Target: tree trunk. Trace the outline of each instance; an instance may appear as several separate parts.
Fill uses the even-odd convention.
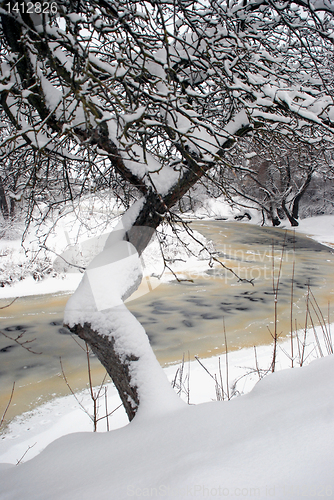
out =
[[[280,225],[281,223],[281,222],[278,216],[276,208],[274,208],[271,204],[269,210],[270,216],[272,223],[273,226],[276,227]]]
[[[9,209],[5,193],[3,182],[1,176],[0,178],[0,208],[4,218],[7,219],[8,219],[9,215]]]
[[[282,203],[282,207],[292,227],[297,227],[299,224],[295,217],[291,214],[286,206],[285,200],[283,200]]]
[[[102,336],[97,332],[92,329],[90,324],[84,323],[84,325],[77,324],[73,327],[69,328],[71,332],[77,335],[87,343],[111,377],[120,397],[130,422],[135,417],[136,410],[139,405],[139,397],[137,387],[131,383],[131,377],[129,371],[129,366],[131,362],[138,361],[138,357],[131,355],[122,359],[115,349],[115,342],[113,338],[110,339],[105,336]]]
[[[299,204],[302,197],[305,193],[307,189],[310,184],[312,177],[312,171],[309,171],[307,175],[306,179],[303,185],[300,189],[293,202],[292,212],[292,216],[294,219],[298,219],[299,215]]]
[[[312,173],[311,169],[308,173],[304,183],[299,190],[293,201],[291,213],[287,208],[284,198],[282,201],[282,207],[292,227],[297,227],[299,224],[297,219],[299,218],[299,204],[301,199],[305,193],[311,181],[312,177]]]
[[[146,363],[151,365],[143,368],[147,371],[151,370],[151,374],[146,379],[146,387],[145,392],[151,392],[159,407],[166,410],[176,404],[174,398],[176,397],[178,405],[180,400],[169,384],[157,361],[151,348],[145,359],[139,354],[136,345],[133,349],[127,347],[126,356],[117,349],[112,327],[106,336],[86,322],[80,320],[74,325],[70,325],[70,329],[86,341],[106,369],[115,384],[130,420],[134,417],[138,409],[142,404],[139,388],[135,379],[132,374]],[[141,183],[140,189],[144,195],[144,202],[132,226],[128,228],[123,238],[133,244],[140,256],[149,243],[155,230],[160,224],[164,216],[205,173],[213,165],[200,165],[179,145],[179,150],[187,160],[187,169],[179,180],[164,197]],[[126,178],[127,174],[122,171],[122,160],[115,150],[111,157],[111,161]],[[98,138],[96,140],[104,150],[109,151],[111,142],[102,137],[103,141]],[[250,128],[242,126],[235,135],[241,136],[247,132]],[[142,336],[142,342],[146,342],[147,336]],[[219,154],[223,156],[225,144]],[[137,188],[140,181],[137,180]]]
[[[10,201],[10,215],[11,219],[13,219],[15,215],[16,209],[15,211],[16,205],[16,200],[13,198],[11,198]]]

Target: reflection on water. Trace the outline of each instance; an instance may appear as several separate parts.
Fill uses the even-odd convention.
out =
[[[303,326],[305,321],[305,296],[310,285],[323,311],[327,311],[328,301],[333,302],[333,255],[329,249],[305,237],[296,236],[291,232],[242,224],[217,221],[192,223],[192,227],[214,241],[218,258],[244,281],[239,280],[219,265],[188,273],[187,279],[192,280],[179,283],[175,281],[161,285],[150,293],[128,303],[129,308],[145,327],[160,363],[173,362],[182,358],[183,353],[202,356],[210,356],[224,351],[223,317],[225,321],[229,350],[272,342],[269,328],[272,328],[274,304],[273,297],[273,272],[277,279],[281,259],[282,264],[278,306],[279,314],[279,332],[286,336],[290,329],[290,310],[292,266],[295,261],[294,298],[294,313],[298,326]],[[59,294],[54,296],[38,296],[19,299],[8,308],[1,310],[1,330],[13,339],[22,334],[21,341],[34,341],[26,345],[32,350],[43,354],[32,354],[8,338],[0,336],[0,415],[7,402],[12,384],[16,380],[15,398],[10,409],[10,416],[29,409],[31,405],[49,398],[54,394],[67,394],[68,390],[62,378],[59,359],[60,355],[67,377],[74,391],[87,385],[87,374],[85,354],[62,324],[62,315],[68,296]],[[91,359],[96,385],[103,379],[103,369],[96,359]]]

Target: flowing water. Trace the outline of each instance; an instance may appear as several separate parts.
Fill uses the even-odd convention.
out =
[[[163,364],[182,359],[183,354],[204,357],[225,352],[224,323],[229,351],[244,347],[271,343],[274,329],[274,309],[273,276],[275,285],[280,270],[278,302],[278,332],[282,337],[288,335],[290,328],[290,313],[292,274],[294,266],[293,297],[294,306],[293,315],[299,328],[305,324],[306,296],[310,287],[327,318],[328,304],[334,302],[334,259],[331,249],[290,231],[222,221],[192,222],[192,227],[214,241],[217,257],[240,278],[218,265],[206,269],[189,272],[186,277],[189,281],[163,283],[149,293],[129,302],[128,306],[145,327],[159,361]],[[62,325],[62,314],[69,295],[57,294],[52,296],[37,296],[21,298],[9,307],[1,310],[1,330],[9,337],[16,338],[21,335],[21,342],[29,341],[25,346],[35,353],[28,351],[9,338],[0,335],[0,417],[7,403],[13,382],[16,382],[14,399],[8,414],[9,418],[57,395],[70,393],[63,378],[60,362],[61,356],[63,369],[73,391],[87,386],[87,362],[85,352]],[[100,383],[105,372],[97,360],[91,359],[95,385]],[[9,302],[1,301],[0,307]]]

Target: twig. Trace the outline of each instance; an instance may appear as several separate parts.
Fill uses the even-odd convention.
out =
[[[332,344],[331,337],[327,328],[326,322],[319,305],[312,291],[310,289],[311,296],[314,302],[310,302],[313,309],[316,315],[322,330],[325,343],[328,355],[329,354],[333,354],[333,348]]]
[[[169,213],[171,220],[168,222],[174,233],[177,239],[194,255],[194,253],[190,251],[188,247],[181,239],[177,234],[173,225],[173,224],[177,223],[172,219],[178,219],[179,222],[183,227],[188,235],[198,244],[202,247],[202,250],[205,250],[208,254],[210,258],[210,265],[212,261],[216,262],[220,265],[226,270],[230,272],[237,278],[239,282],[245,282],[249,283],[254,287],[253,279],[250,280],[242,278],[232,269],[228,267],[216,257],[213,254],[200,240],[194,236],[194,232],[190,227],[189,229],[189,224],[176,214]]]
[[[293,333],[293,306],[294,286],[295,265],[295,231],[294,232],[293,245],[294,257],[292,270],[291,287],[291,292],[290,313],[290,335],[291,355],[291,366],[293,369],[294,365],[294,354]]]
[[[85,272],[86,268],[85,267],[74,264],[66,260],[64,257],[53,250],[49,248],[45,245],[40,245],[40,248],[53,253],[58,257],[62,259],[64,262],[70,266],[77,268],[83,272]]]
[[[187,403],[189,406],[190,402],[190,353],[188,350],[188,367],[187,384]]]
[[[120,405],[110,412],[108,412],[107,401],[107,388],[105,388],[104,396],[105,400],[106,414],[98,418],[98,402],[101,395],[102,389],[106,381],[107,373],[105,374],[97,392],[95,394],[94,391],[91,373],[91,367],[89,355],[89,347],[87,343],[85,343],[86,350],[79,344],[80,347],[85,351],[87,359],[87,363],[89,383],[89,390],[90,396],[93,402],[93,415],[91,415],[87,409],[83,405],[77,396],[72,389],[68,381],[63,368],[61,357],[60,358],[60,362],[62,374],[65,382],[71,393],[83,411],[85,412],[92,422],[94,431],[95,433],[97,430],[97,425],[100,420],[107,419],[107,430],[109,430],[109,422],[108,417],[114,413],[118,409],[123,405]]]
[[[221,265],[224,269],[232,273],[238,280],[238,282],[242,282],[252,284],[250,285],[254,286],[254,279],[256,278],[250,279],[248,279],[242,278],[230,268],[228,267],[224,264],[217,258],[211,254],[210,256],[210,260],[212,260],[216,262]]]
[[[224,396],[223,383],[222,373],[221,366],[220,355],[218,358],[219,373],[220,377],[220,383],[222,390],[221,389],[222,400],[224,400]]]
[[[315,326],[313,320],[311,313],[310,315],[310,319],[314,334],[314,335],[320,356],[320,357],[324,357],[320,344],[319,338],[317,334]]]
[[[254,347],[255,361],[256,371],[259,377],[259,381],[262,378],[259,367],[258,362],[256,347],[255,345]]]
[[[224,331],[225,347],[225,355],[226,373],[226,385],[227,397],[229,401],[230,399],[229,386],[229,375],[228,356],[228,352],[227,337],[226,335],[225,320],[223,316],[223,327]]]
[[[93,418],[82,404],[72,389],[68,381],[64,371],[62,361],[60,356],[60,364],[63,377],[65,382],[71,393],[74,397],[79,405],[82,409],[89,417],[93,422]]]
[[[301,356],[300,345],[301,343],[299,337],[297,325],[297,319],[295,319],[295,327],[297,343],[298,353],[298,357],[300,361]]]
[[[215,382],[216,382],[216,379],[209,371],[199,359],[198,356],[194,356],[195,358],[202,367]]]
[[[92,381],[91,374],[91,370],[89,354],[89,347],[87,343],[88,342],[85,342],[86,350],[86,354],[88,370],[89,385],[91,397],[95,403],[95,398],[94,398]],[[94,409],[95,410],[95,406]],[[95,415],[95,411],[94,412]]]
[[[183,355],[180,367],[177,370],[171,385],[176,390],[179,397],[183,392],[187,398],[187,403],[190,404],[190,354],[188,350],[188,373],[184,378],[185,358],[184,352]]]
[[[105,404],[106,414],[105,418],[106,417],[107,426],[107,430],[109,433],[109,420],[107,400],[107,387],[105,387],[105,395],[104,393],[105,399]]]
[[[306,312],[305,321],[304,334],[304,338],[302,344],[302,349],[299,362],[300,366],[303,366],[304,360],[305,350],[306,346],[307,330],[308,319],[309,313],[309,302],[310,288],[308,283],[308,288],[306,302]]]
[[[195,358],[202,367],[214,381],[215,383],[215,388],[217,400],[224,400],[224,398],[225,394],[227,398],[227,393],[224,392],[222,380],[221,369],[220,360],[220,356],[218,359],[220,376],[221,380],[221,384],[219,384],[217,377],[217,375],[212,375],[209,371],[199,359],[196,355]]]
[[[42,354],[42,352],[37,352],[32,350],[31,348],[25,345],[33,342],[37,339],[33,339],[22,342],[20,342],[21,337],[22,338],[25,331],[21,332],[16,338],[13,338],[4,332],[5,331],[0,330],[0,334],[1,334],[8,339],[16,343],[28,351],[33,354],[37,354],[38,355]]]
[[[5,417],[11,403],[13,397],[15,386],[15,382],[14,380],[13,384],[9,400],[4,412],[1,419],[0,423],[0,427],[1,427],[5,419]]]
[[[29,446],[28,447],[27,449],[22,456],[17,462],[16,465],[19,465],[23,459],[30,449],[32,449],[37,443],[36,441],[33,445]]]
[[[283,243],[282,248],[279,268],[276,282],[275,286],[275,273],[274,250],[274,242],[272,242],[272,277],[273,283],[274,305],[274,333],[272,335],[274,342],[274,348],[273,352],[272,361],[271,371],[274,372],[276,365],[277,349],[277,345],[279,334],[277,333],[278,311],[277,306],[278,308],[278,293],[281,275],[283,260],[284,253],[286,242],[287,231],[286,230]],[[269,332],[270,330],[268,326]]]
[[[260,379],[264,378],[271,370],[271,366],[270,365],[268,369],[261,369],[257,366],[255,369],[251,367],[239,367],[247,370],[247,372],[242,375],[235,380],[233,386],[236,387],[239,382],[244,378],[254,373],[256,373],[258,374]],[[236,390],[232,395],[233,397],[236,393]],[[262,371],[262,375],[261,373]]]
[[[329,340],[332,351],[333,353],[333,345],[331,331],[330,314],[330,302],[328,302],[328,330]]]
[[[77,340],[75,335],[71,333],[71,336],[72,338],[81,349],[85,352],[86,352],[86,349],[82,346],[78,340]],[[63,326],[67,328],[68,328],[68,325],[64,324]]]
[[[4,306],[0,307],[1,310],[11,306],[18,298],[17,296],[16,298],[15,298],[8,304]]]

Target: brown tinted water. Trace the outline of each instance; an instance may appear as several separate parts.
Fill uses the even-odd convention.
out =
[[[190,281],[165,283],[160,285],[148,294],[128,303],[129,308],[145,327],[157,356],[162,364],[182,360],[183,353],[205,357],[225,351],[223,319],[225,323],[229,351],[244,347],[270,343],[272,339],[269,330],[273,331],[274,304],[272,275],[277,276],[281,260],[282,264],[278,301],[278,330],[282,337],[290,332],[291,281],[293,262],[295,262],[294,295],[294,314],[298,327],[304,327],[307,291],[310,286],[327,318],[328,302],[333,303],[334,285],[333,255],[331,250],[303,236],[295,236],[292,232],[243,224],[218,221],[192,223],[192,227],[214,241],[218,258],[241,278],[252,281],[254,285],[238,279],[220,266],[189,272],[186,277]],[[13,381],[17,382],[8,417],[21,413],[54,396],[70,393],[61,375],[60,356],[64,370],[73,391],[87,386],[87,367],[85,354],[62,324],[63,310],[69,295],[59,294],[54,295],[20,298],[8,308],[1,310],[1,329],[12,338],[22,334],[22,340],[34,341],[26,345],[32,350],[43,354],[34,354],[24,349],[8,338],[0,336],[0,416],[7,403]],[[98,361],[92,357],[93,383],[97,384],[102,380],[104,372]],[[9,302],[1,301],[0,307]],[[282,245],[285,246],[282,260]]]

